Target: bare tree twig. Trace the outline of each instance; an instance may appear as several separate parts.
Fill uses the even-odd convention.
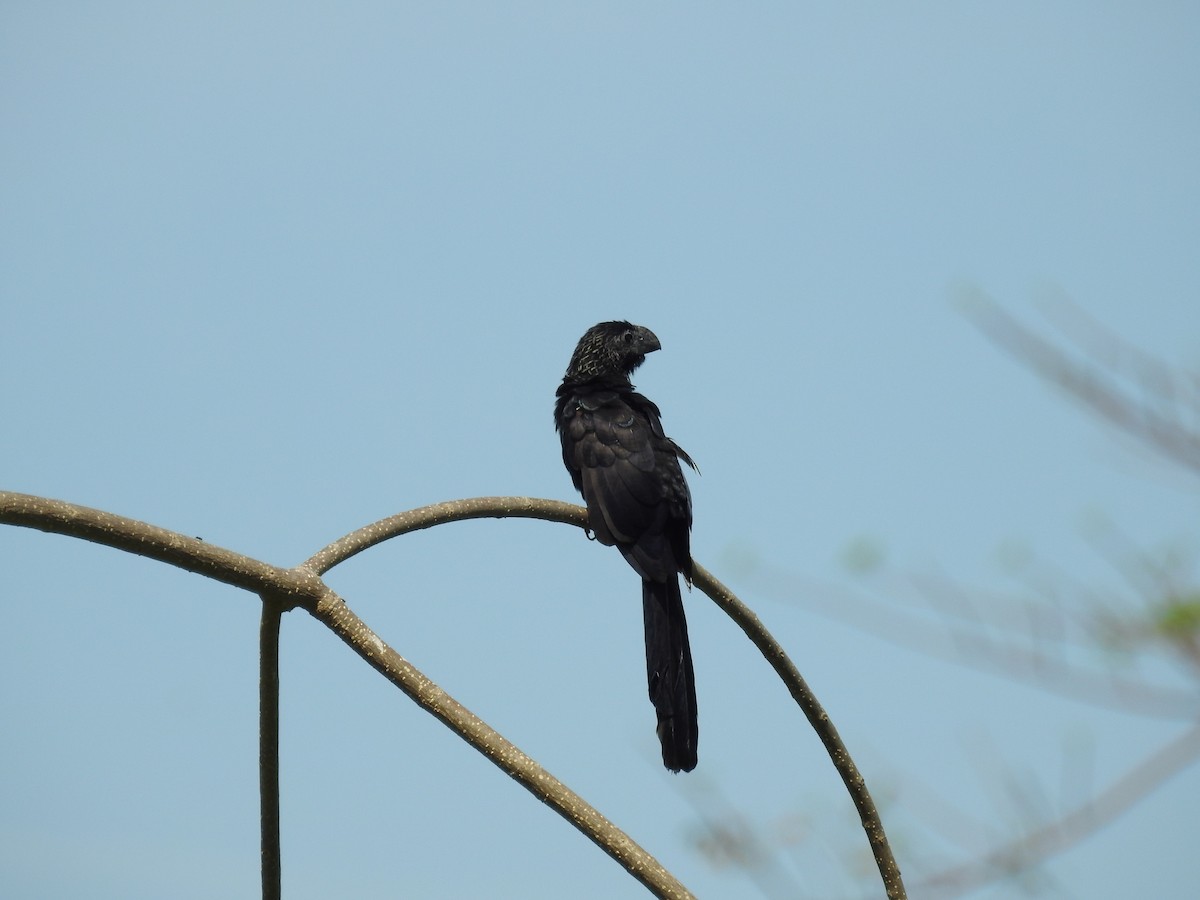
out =
[[[1161,454],[1195,472],[1200,474],[1200,434],[1184,423],[1179,415],[1152,408],[1149,403],[1132,399],[1093,366],[1078,362],[1063,351],[1026,327],[979,290],[961,297],[963,310],[982,332],[996,343],[1026,363],[1046,379],[1062,387],[1100,416]],[[1123,374],[1112,360],[1100,363],[1101,369],[1114,374]],[[1161,396],[1166,394],[1160,384],[1148,389]],[[1095,357],[1102,352],[1090,346],[1088,352]]]
[[[1067,339],[1083,352],[1111,371],[1125,373],[1147,394],[1168,405],[1174,405],[1182,401],[1178,374],[1169,366],[1153,355],[1127,342],[1077,304],[1060,294],[1041,306],[1049,319]]]
[[[1013,842],[990,852],[982,858],[919,880],[921,897],[956,896],[1001,877],[1025,870],[1068,848],[1118,817],[1151,792],[1193,762],[1200,753],[1200,725],[1196,725],[1134,767],[1097,797],[1081,805],[1053,823],[1031,831]]]

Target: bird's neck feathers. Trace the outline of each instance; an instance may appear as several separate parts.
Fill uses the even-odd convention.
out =
[[[629,385],[631,373],[645,360],[644,355],[615,359],[598,355],[581,356],[573,358],[564,376],[564,382],[581,383],[598,382]]]

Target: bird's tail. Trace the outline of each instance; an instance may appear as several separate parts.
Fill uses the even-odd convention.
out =
[[[691,771],[697,764],[698,727],[694,675],[683,604],[677,577],[673,576],[664,582],[643,581],[643,599],[649,696],[656,710],[658,721],[657,731],[661,744],[664,765],[671,771]]]

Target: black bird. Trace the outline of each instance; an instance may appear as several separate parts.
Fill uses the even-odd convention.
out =
[[[587,506],[590,529],[600,543],[617,547],[642,580],[649,696],[656,710],[664,765],[671,771],[691,771],[696,766],[698,731],[694,675],[678,575],[682,573],[690,585],[693,565],[690,553],[691,497],[679,460],[696,469],[690,457],[664,433],[657,405],[636,391],[629,377],[649,353],[662,348],[652,331],[622,320],[596,324],[581,337],[556,395],[555,422],[561,439],[564,463]]]

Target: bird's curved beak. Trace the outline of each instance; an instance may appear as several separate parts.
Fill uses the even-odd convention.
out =
[[[648,329],[643,327],[640,331],[640,351],[645,354],[661,349],[661,343],[655,334]]]

